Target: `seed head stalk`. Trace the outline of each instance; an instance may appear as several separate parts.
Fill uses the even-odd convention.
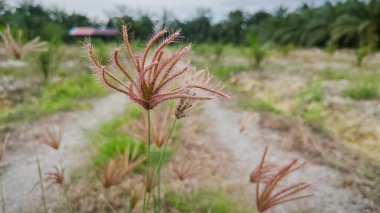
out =
[[[150,138],[151,122],[150,115],[150,110],[147,110],[148,128],[148,139],[147,156],[147,166],[146,177],[146,181],[144,195],[144,200],[143,213],[146,213],[146,209],[148,205],[149,201],[149,198],[147,201],[147,193],[149,185],[149,181],[150,163],[150,147],[151,143]],[[153,182],[152,182],[153,184],[155,183]],[[149,195],[150,197],[150,194]]]
[[[41,167],[39,157],[37,146],[36,144],[35,147],[36,159],[38,171],[40,181],[38,182],[40,182],[41,194],[42,192],[41,197],[42,203],[44,210],[45,213],[48,213],[47,207],[45,194],[45,190],[43,182],[45,180],[43,180]]]
[[[178,119],[176,118],[175,118],[169,132],[169,134],[167,138],[163,148],[160,154],[160,156],[157,165],[156,170],[153,177],[153,183],[155,183],[159,177],[160,172],[163,159],[163,157],[167,149],[167,147],[169,143],[171,136],[174,130],[175,125]],[[150,193],[148,197],[148,203],[150,199]],[[157,196],[160,196],[160,192],[159,195]],[[159,185],[158,187],[160,187]],[[160,197],[159,198],[160,200]]]

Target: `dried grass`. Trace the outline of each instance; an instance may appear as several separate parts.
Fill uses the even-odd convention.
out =
[[[63,127],[59,125],[54,125],[52,126],[47,126],[42,128],[44,129],[42,132],[35,135],[34,138],[41,143],[46,145],[56,150],[58,150],[60,146],[62,139]]]
[[[15,59],[21,59],[27,55],[28,54],[34,52],[41,52],[46,51],[47,42],[40,42],[40,40],[38,37],[26,43],[23,43],[22,32],[22,30],[18,31],[17,38],[14,38],[12,34],[11,30],[9,26],[7,26],[5,30],[6,31],[0,32],[0,36],[2,40],[0,44],[0,55]]]
[[[265,150],[260,163],[253,171],[251,175],[251,182],[256,183],[256,207],[259,212],[264,212],[271,208],[280,204],[305,198],[311,197],[311,194],[301,195],[296,195],[310,187],[310,183],[302,182],[283,186],[283,180],[292,173],[301,168],[305,164],[299,164],[297,159],[292,160],[291,162],[284,166],[278,167],[272,163],[265,162],[265,158],[268,150],[268,145]],[[264,184],[264,188],[260,191],[260,185]]]

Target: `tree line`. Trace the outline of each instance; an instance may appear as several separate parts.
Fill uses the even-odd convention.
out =
[[[59,9],[46,8],[32,1],[23,1],[15,8],[11,8],[4,0],[0,0],[0,28],[10,25],[14,29],[22,29],[28,39],[38,36],[45,40],[58,39],[67,42],[73,41],[67,34],[69,29],[76,26],[116,27],[122,23],[130,25],[136,39],[146,39],[153,31],[165,26],[171,29],[180,28],[188,41],[200,43],[209,42],[243,44],[247,42],[247,35],[255,34],[260,42],[269,42],[279,45],[291,45],[303,47],[316,47],[355,48],[364,46],[376,50],[380,44],[380,0],[370,0],[364,1],[354,0],[340,1],[336,3],[327,2],[319,6],[312,6],[308,4],[304,4],[294,11],[289,11],[285,8],[281,7],[274,12],[260,11],[252,13],[240,10],[231,11],[222,21],[213,22],[212,13],[207,9],[199,9],[193,18],[186,20],[178,20],[166,10],[159,19],[153,19],[147,14],[132,16],[126,10],[120,9],[112,15],[106,23],[99,23],[82,14],[74,13],[68,13]]]

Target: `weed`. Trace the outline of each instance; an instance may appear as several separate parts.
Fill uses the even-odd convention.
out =
[[[247,35],[247,40],[250,48],[249,51],[248,56],[250,60],[252,66],[256,69],[258,69],[261,65],[262,61],[264,60],[267,55],[269,50],[271,47],[271,43],[265,42],[267,43],[261,44],[258,38],[255,34],[252,33]]]
[[[195,192],[189,195],[179,192],[174,192],[170,191],[165,194],[165,203],[167,207],[175,208],[178,212],[195,213],[228,213],[232,212],[236,213],[251,212],[242,203],[228,196],[225,192],[218,190],[212,190],[204,189]]]
[[[261,99],[255,99],[249,98],[251,99],[239,100],[237,104],[241,109],[248,110],[254,110],[258,112],[270,112],[276,114],[281,114],[281,111],[273,106],[274,105],[269,102]]]
[[[361,66],[363,61],[365,57],[369,55],[371,53],[371,49],[369,47],[364,46],[360,47],[355,51],[356,61],[357,59],[356,64],[359,68]]]
[[[348,70],[340,70],[329,68],[322,70],[319,74],[319,75],[322,79],[331,80],[336,80],[351,79],[353,74]]]
[[[300,91],[296,97],[296,101],[295,108],[292,112],[297,116],[299,116],[307,123],[318,129],[323,129],[324,120],[323,115],[323,110],[322,102],[324,99],[324,93],[323,89],[319,83],[309,83],[304,89]]]
[[[357,83],[352,83],[343,91],[343,95],[346,97],[349,97],[355,100],[369,100],[378,98],[378,85],[374,83],[370,82],[355,82]]]
[[[249,70],[249,67],[244,65],[231,65],[227,66],[216,66],[212,68],[212,71],[215,76],[221,79],[222,79],[226,80],[231,74]]]
[[[323,101],[324,97],[324,93],[323,89],[320,84],[321,83],[309,83],[297,96],[297,97],[301,102],[306,103],[319,102]]]

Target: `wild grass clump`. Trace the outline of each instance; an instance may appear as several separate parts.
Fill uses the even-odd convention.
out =
[[[296,97],[295,102],[295,108],[293,109],[293,113],[301,118],[305,123],[309,124],[318,129],[322,130],[324,125],[323,109],[323,101],[325,96],[324,91],[319,82],[315,83],[309,83],[304,89],[300,91]]]
[[[170,191],[166,193],[164,197],[165,201],[165,208],[170,209],[175,209],[175,211],[185,213],[189,212],[206,213],[212,212],[223,213],[232,213],[230,212],[239,213],[243,213],[252,211],[239,201],[231,197],[223,191],[219,190],[215,190],[203,189],[190,194],[190,195],[180,192],[176,192]]]
[[[346,97],[353,98],[351,99],[358,100],[371,100],[379,98],[378,93],[379,86],[373,82],[355,82],[357,83],[352,83],[343,91],[343,95]]]
[[[282,113],[281,110],[276,108],[272,103],[261,99],[249,98],[247,99],[242,99],[237,102],[238,107],[244,110],[253,110],[259,112],[269,112],[275,114],[280,114]]]
[[[213,66],[212,69],[213,74],[217,77],[224,80],[227,80],[230,75],[236,73],[237,73],[249,70],[249,67],[244,65],[236,65],[220,66],[216,65],[218,66]]]
[[[322,79],[331,80],[342,80],[347,79],[345,80],[352,79],[353,75],[353,73],[348,70],[344,70],[328,68],[326,69],[325,69],[320,72],[319,71],[319,75]]]

